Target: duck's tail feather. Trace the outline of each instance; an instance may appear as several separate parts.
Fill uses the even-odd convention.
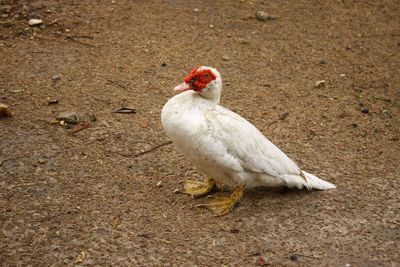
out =
[[[323,180],[314,175],[311,174],[305,171],[301,171],[300,175],[284,175],[282,178],[285,180],[288,187],[296,187],[300,189],[304,188],[304,187],[310,190],[314,189],[323,190],[335,189],[336,187],[335,185],[329,182]]]

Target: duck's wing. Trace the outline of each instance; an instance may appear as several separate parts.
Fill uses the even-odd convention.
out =
[[[221,106],[217,106],[215,110],[204,112],[206,128],[199,140],[198,146],[199,152],[216,162],[222,167],[239,171],[248,171],[267,174],[276,177],[288,174],[293,174],[297,175],[301,173],[300,168],[277,147],[266,138],[259,130],[246,120],[237,114]]]

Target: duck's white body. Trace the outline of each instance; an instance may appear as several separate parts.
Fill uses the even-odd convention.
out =
[[[188,161],[192,162],[199,170],[218,182],[233,187],[244,185],[248,188],[263,186],[283,186],[312,189],[330,189],[336,187],[332,184],[322,180],[302,170],[277,147],[268,140],[262,133],[246,120],[237,114],[219,105],[219,96],[213,99],[207,98],[192,90],[188,90],[173,97],[163,107],[161,115],[162,124],[167,134]],[[222,86],[220,80],[218,86]]]

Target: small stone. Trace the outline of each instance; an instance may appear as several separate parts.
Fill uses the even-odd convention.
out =
[[[200,11],[200,9],[198,8],[194,8],[193,12],[194,11],[196,13]]]
[[[326,81],[324,80],[321,80],[317,81],[314,85],[315,88],[325,87],[326,83]]]
[[[57,74],[55,75],[53,75],[52,78],[53,81],[57,81],[61,80],[61,75]]]
[[[346,75],[342,73],[343,74],[338,75],[341,76],[339,77],[346,78]]]
[[[238,40],[240,44],[245,45],[249,45],[250,43],[251,42],[242,38],[241,38],[236,39]]]
[[[323,64],[321,65],[326,64],[326,61],[323,59],[321,59],[319,62],[319,64]]]
[[[22,93],[26,90],[22,89],[13,89],[15,90],[11,90],[11,92],[17,94]]]
[[[386,110],[382,110],[382,114],[385,116],[389,116],[390,114],[390,112],[389,111],[385,109]]]
[[[222,60],[224,61],[228,61],[231,59],[227,56],[222,56]]]
[[[6,105],[2,103],[0,103],[0,118],[3,117],[11,117],[11,114],[8,109],[8,105]]]
[[[30,19],[28,23],[30,26],[35,26],[40,25],[44,22],[40,19]]]
[[[255,15],[257,20],[262,21],[268,21],[275,20],[278,18],[275,16],[270,15],[263,11],[257,11]]]
[[[289,259],[292,261],[297,261],[298,260],[298,256],[296,255],[290,255]]]
[[[57,120],[62,121],[63,121],[68,124],[75,124],[79,122],[79,118],[77,114],[73,112],[63,112],[58,115]]]
[[[156,186],[160,188],[161,186],[162,188],[163,183],[162,185],[162,181],[158,181],[156,185]]]
[[[365,107],[362,107],[360,111],[365,114],[368,114],[369,112],[369,108]]]
[[[212,29],[213,27],[214,29],[214,25],[210,24],[208,27]]]
[[[353,123],[351,124],[352,128],[357,128],[358,126],[358,124],[357,123]]]

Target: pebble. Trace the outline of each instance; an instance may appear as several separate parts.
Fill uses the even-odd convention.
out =
[[[315,89],[316,88],[324,87],[326,85],[326,81],[324,80],[320,80],[318,81],[314,84]]]
[[[228,61],[231,59],[227,56],[222,56],[222,60],[224,61]]]
[[[275,16],[270,15],[263,11],[257,11],[255,15],[257,20],[262,21],[268,21],[275,20],[278,18]]]
[[[62,121],[63,121],[67,124],[75,124],[79,122],[79,118],[77,114],[73,112],[63,112],[58,115],[57,120]]]
[[[360,111],[365,114],[368,114],[369,112],[369,108],[365,107],[362,107]]]
[[[57,81],[61,80],[61,75],[57,74],[55,75],[53,75],[52,78],[53,81]]]
[[[319,64],[326,64],[326,61],[323,59],[322,58],[319,62]]]
[[[6,105],[2,103],[0,103],[0,117],[10,117],[11,115],[11,114],[8,109],[8,105]]]
[[[32,26],[40,25],[44,22],[40,19],[30,19],[28,23],[31,27]]]
[[[198,8],[194,8],[194,10],[192,11],[196,12],[196,13],[200,11],[200,9]]]

